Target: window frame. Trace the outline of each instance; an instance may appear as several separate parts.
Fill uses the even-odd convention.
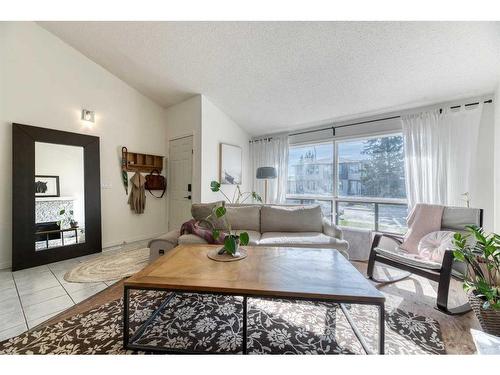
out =
[[[338,143],[376,138],[395,136],[403,136],[402,131],[397,131],[391,130],[391,131],[371,133],[367,135],[363,135],[330,137],[326,139],[315,141],[306,141],[289,144],[288,148],[326,144],[331,144],[333,148],[333,164],[332,168],[333,178],[333,193],[331,196],[306,194],[289,194],[287,188],[286,199],[305,200],[330,201],[332,209],[329,219],[333,222],[338,225],[338,202],[348,202],[374,204],[374,225],[372,230],[376,232],[400,235],[402,233],[383,231],[380,230],[379,217],[379,205],[391,205],[408,206],[407,199],[391,198],[356,197],[339,195],[339,150]]]

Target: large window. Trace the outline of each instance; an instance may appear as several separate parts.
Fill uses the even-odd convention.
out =
[[[403,140],[401,135],[389,136],[347,141],[341,141],[336,143],[338,150],[338,189],[337,196],[342,197],[362,197],[400,199],[406,199],[404,171]]]
[[[334,171],[333,166],[334,160],[333,143],[324,143],[296,146],[290,147],[289,154],[288,177],[288,194],[293,195],[333,196],[334,190]]]
[[[289,154],[287,202],[293,204],[320,204],[324,214],[343,226],[363,228],[386,232],[399,233],[406,231],[405,219],[407,215],[404,168],[403,141],[401,134],[394,135],[294,145],[290,146]]]

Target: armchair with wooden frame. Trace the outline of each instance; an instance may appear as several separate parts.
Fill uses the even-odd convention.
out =
[[[403,237],[397,235],[377,233],[374,237],[371,247],[367,270],[367,275],[371,280],[381,283],[392,283],[408,278],[411,274],[415,274],[437,282],[438,286],[436,306],[440,311],[450,315],[460,315],[469,312],[471,309],[468,303],[452,308],[448,308],[448,299],[450,283],[452,277],[462,280],[465,271],[465,267],[454,260],[453,251],[450,249],[446,250],[443,259],[441,263],[415,259],[416,258],[406,256],[395,249],[403,243]],[[441,224],[441,230],[446,231],[464,231],[467,225],[474,225],[482,227],[483,221],[483,209],[459,207],[445,207],[443,213]],[[401,270],[408,271],[404,275],[394,278],[383,280],[374,278],[374,267],[376,262],[391,266]],[[381,240],[384,238],[394,243],[393,250],[387,247],[381,248]]]

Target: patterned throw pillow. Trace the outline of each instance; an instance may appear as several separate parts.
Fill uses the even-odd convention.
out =
[[[441,263],[443,259],[445,251],[449,249],[453,249],[453,237],[456,232],[448,231],[435,231],[437,232],[432,232],[424,236],[420,241],[418,245],[418,253],[421,258],[429,260],[436,262]]]

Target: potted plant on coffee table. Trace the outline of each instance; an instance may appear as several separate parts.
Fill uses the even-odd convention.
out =
[[[228,254],[234,257],[240,257],[239,245],[243,246],[248,245],[249,241],[249,236],[247,232],[241,232],[238,234],[232,230],[231,225],[226,215],[227,210],[223,201],[214,208],[213,212],[207,219],[208,222],[211,223],[210,219],[214,216],[218,219],[222,220],[226,229],[223,240],[223,247],[218,252],[219,255]],[[219,229],[212,228],[212,234],[214,239],[218,239],[223,235]]]
[[[215,239],[219,239],[223,234],[220,230],[215,228],[211,219],[215,217],[217,219],[222,220],[226,229],[224,232],[223,248],[218,251],[218,255],[228,254],[234,257],[241,257],[240,246],[248,245],[249,241],[249,236],[247,232],[241,232],[238,234],[233,230],[226,214],[227,210],[224,201],[216,205],[209,216],[205,220],[212,228],[212,234]],[[255,192],[241,192],[240,188],[237,184],[232,200],[221,190],[221,184],[216,181],[211,181],[210,187],[213,192],[220,192],[229,203],[235,204],[239,204],[243,203],[250,198],[259,202],[262,202],[262,198]]]
[[[498,336],[500,336],[500,235],[494,233],[486,235],[483,229],[475,226],[467,226],[468,234],[456,233],[454,236],[454,255],[455,259],[465,263],[467,267],[467,273],[463,284],[464,288],[467,292],[469,302],[479,321],[483,330],[488,333]]]

